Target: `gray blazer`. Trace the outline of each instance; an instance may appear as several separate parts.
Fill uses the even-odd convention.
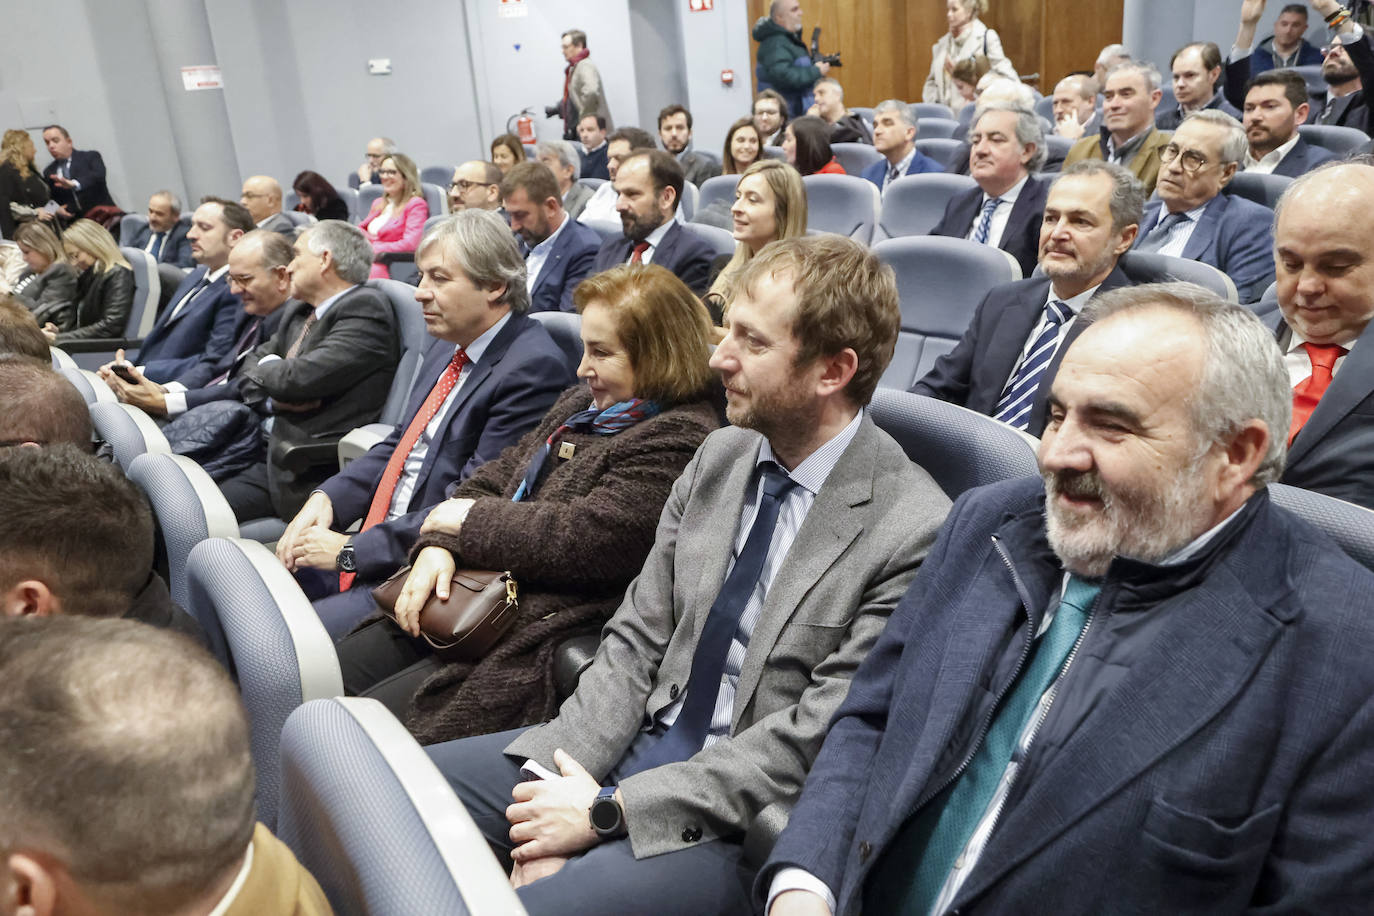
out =
[[[643,771],[622,781],[631,848],[638,859],[723,837],[739,840],[756,819],[774,834],[784,823],[853,674],[909,584],[951,505],[947,497],[925,471],[910,462],[899,446],[867,417],[816,498],[767,596],[743,663],[732,716],[731,735],[684,762]],[[762,440],[760,433],[732,427],[711,433],[676,484],[662,514],[653,550],[606,629],[597,655],[554,721],[528,730],[505,749],[510,756],[534,759],[554,770],[552,752],[561,746],[601,781],[615,767],[645,724],[673,703],[688,680],[697,638],[725,577],[735,533]]]
[[[563,206],[570,218],[576,220],[579,216],[595,192],[590,186],[574,182],[567,193],[563,200]]]
[[[37,316],[43,315],[40,325],[46,320],[52,320],[60,326],[64,322],[50,317],[53,309],[65,304],[69,306],[77,297],[77,272],[69,263],[59,261],[53,263],[44,271],[33,278],[15,297]],[[19,280],[33,272],[25,269]]]
[[[289,236],[294,237],[295,225],[284,213],[279,212],[266,219],[259,228],[267,231],[271,231]]]

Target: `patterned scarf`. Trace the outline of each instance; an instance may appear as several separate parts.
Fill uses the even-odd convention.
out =
[[[603,411],[594,406],[570,416],[548,438],[543,448],[536,452],[512,501],[519,502],[531,496],[539,483],[540,476],[556,443],[566,432],[591,433],[603,436],[613,435],[659,413],[662,409],[656,402],[636,398],[611,405]]]
[[[567,64],[565,70],[565,84],[562,99],[562,106],[565,119],[570,117],[569,113],[571,109],[569,104],[570,100],[570,84],[573,71],[577,64],[588,57],[590,53],[588,49],[583,48]]]

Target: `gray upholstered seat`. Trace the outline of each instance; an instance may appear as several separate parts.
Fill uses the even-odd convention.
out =
[[[903,176],[888,185],[882,194],[882,206],[879,227],[875,238],[927,235],[941,219],[950,200],[960,193],[976,187],[976,183],[970,176],[934,172]]]
[[[831,144],[832,152],[841,165],[849,175],[860,176],[863,170],[873,163],[881,160],[885,157],[870,144],[858,142],[839,142]]]
[[[1236,174],[1226,188],[1226,193],[1247,199],[1273,209],[1283,192],[1293,180],[1290,176],[1243,171]]]
[[[1358,150],[1370,142],[1369,135],[1355,128],[1337,125],[1304,124],[1299,126],[1299,131],[1303,139],[1308,143],[1328,150],[1341,157]]]
[[[1157,253],[1131,250],[1122,255],[1119,265],[1124,273],[1139,283],[1182,281],[1197,284],[1232,302],[1238,302],[1238,294],[1234,283],[1228,275],[1211,265],[1189,259],[1174,257]]]
[[[940,163],[947,170],[965,147],[963,142],[949,138],[931,137],[929,138],[918,138],[915,142],[916,149]]]
[[[1367,568],[1374,570],[1374,512],[1363,507],[1319,493],[1283,484],[1272,484],[1269,488],[1271,497],[1275,503],[1292,512],[1320,529],[1329,536],[1353,559]]]
[[[116,403],[117,399],[106,383],[93,372],[76,367],[64,366],[58,369],[78,390],[88,405],[92,405],[99,402]]]
[[[553,312],[546,311],[533,313],[530,316],[542,324],[565,356],[571,371],[575,372],[582,359],[584,349],[580,335],[581,317],[578,313]]]
[[[116,463],[127,473],[134,459],[143,454],[170,454],[170,446],[157,424],[142,409],[118,402],[99,402],[90,405],[90,413],[96,434],[113,448]]]
[[[715,176],[704,181],[699,189],[698,209],[703,210],[722,200],[726,201],[727,205],[733,204],[736,187],[740,176],[732,174]]]
[[[926,118],[955,119],[954,113],[949,107],[942,104],[922,102],[918,103],[911,103],[909,107],[914,118],[918,120]]]
[[[952,118],[924,117],[918,123],[918,137],[922,139],[951,139],[961,122]]]
[[[813,174],[803,178],[808,201],[808,229],[845,235],[863,244],[868,243],[877,224],[881,205],[881,197],[877,187],[873,183],[855,175]]]

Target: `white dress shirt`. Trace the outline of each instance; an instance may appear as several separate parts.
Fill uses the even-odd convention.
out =
[[[1072,313],[1072,317],[1059,325],[1057,337],[1054,346],[1054,352],[1060,347],[1077,317],[1098,289],[1100,284],[1068,299],[1062,299],[1056,295],[1052,283],[1045,302],[1046,307],[1051,301],[1062,301]],[[1027,338],[1010,374],[1002,388],[1004,392],[1031,351],[1031,347],[1050,321],[1043,307],[1039,319]]]
[[[1301,137],[1296,131],[1288,141],[1256,160],[1248,150],[1245,157],[1244,170],[1248,172],[1264,174],[1272,174],[1284,157],[1288,155]]]
[[[1311,360],[1303,344],[1307,342],[1303,336],[1290,325],[1290,339],[1284,354],[1285,367],[1288,371],[1291,387],[1295,387],[1310,377],[1312,373]],[[1346,349],[1346,354],[1339,357],[1334,363],[1332,372],[1333,378],[1347,358],[1356,341],[1357,337],[1339,344]]]
[[[579,215],[578,220],[585,223],[592,220],[619,221],[619,215],[616,209],[618,195],[613,186],[611,181],[607,181],[597,187],[595,191]]]
[[[993,211],[986,244],[995,247],[1000,246],[1011,212],[1029,176],[1025,176],[1004,194],[1000,195],[1000,202]],[[973,241],[982,218],[982,209],[991,198],[985,191],[980,202],[972,224],[965,238]]]
[[[558,227],[543,241],[530,250],[525,259],[527,271],[527,291],[532,293],[536,287],[539,275],[553,247],[558,236],[571,221],[565,212]]]
[[[1170,229],[1168,239],[1164,245],[1157,249],[1157,253],[1175,257],[1183,257],[1183,252],[1197,227],[1198,222],[1210,201],[1186,212],[1187,219],[1178,222]],[[1150,234],[1170,215],[1166,207],[1161,206],[1158,220],[1155,226],[1150,228]]]

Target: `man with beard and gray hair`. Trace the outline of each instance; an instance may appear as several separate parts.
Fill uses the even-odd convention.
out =
[[[1050,419],[1038,449],[1041,475],[975,489],[957,501],[937,543],[850,687],[788,823],[756,883],[757,900],[774,893],[769,913],[863,912],[1358,912],[1374,897],[1374,842],[1365,838],[1374,802],[1374,579],[1319,530],[1274,504],[1266,488],[1283,470],[1291,397],[1283,357],[1262,322],[1249,311],[1188,283],[1116,289],[1085,308],[1086,329],[1068,349],[1050,395]]]
[[[1053,378],[1062,348],[1082,331],[1083,325],[1074,318],[1095,295],[1131,283],[1117,265],[1119,256],[1130,248],[1136,236],[1145,197],[1144,187],[1122,166],[1091,160],[1073,165],[1058,178],[1049,190],[1039,231],[1039,263],[1044,275],[996,287],[983,299],[960,342],[911,388],[914,393],[939,398],[989,415],[1037,436],[1044,427],[1046,411],[1041,382]]]

